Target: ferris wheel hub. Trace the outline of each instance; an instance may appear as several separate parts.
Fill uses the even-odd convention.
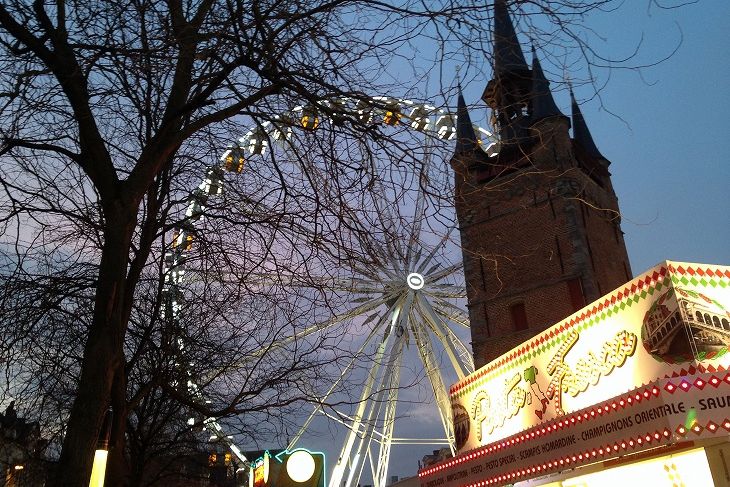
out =
[[[419,273],[413,272],[408,275],[406,279],[408,285],[411,289],[415,290],[419,290],[423,288],[425,284],[425,280],[423,276]]]

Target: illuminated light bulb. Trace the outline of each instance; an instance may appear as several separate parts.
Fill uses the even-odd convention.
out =
[[[313,457],[307,450],[297,450],[288,457],[286,464],[286,470],[289,477],[295,482],[301,483],[310,480],[314,474],[316,465]]]

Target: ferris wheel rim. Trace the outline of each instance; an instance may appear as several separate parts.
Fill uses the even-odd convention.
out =
[[[276,115],[273,120],[267,120],[247,132],[233,145],[224,150],[220,158],[221,163],[210,167],[198,188],[189,198],[191,202],[185,212],[190,219],[189,225],[194,225],[202,212],[200,203],[194,196],[201,192],[211,197],[222,193],[223,172],[230,169],[225,166],[230,158],[247,149],[248,155],[261,154],[272,145],[272,141],[286,137],[298,125],[291,122],[291,114],[301,115],[300,128],[311,128],[304,125],[303,116],[308,107],[303,105],[294,108],[286,115]],[[367,117],[382,116],[384,124],[395,125],[387,121],[388,112],[396,124],[406,119],[411,129],[431,135],[440,140],[451,140],[455,139],[457,115],[431,105],[405,99],[376,96],[371,98],[372,106],[360,109],[367,110]],[[166,290],[172,298],[171,310],[173,316],[181,310],[180,303],[175,302],[174,292],[184,280],[185,266],[173,255],[173,264],[164,268],[164,276],[163,294]],[[405,270],[409,268],[411,259],[420,260],[422,254],[413,252],[413,231],[403,253],[405,258],[405,265],[402,269],[398,260],[394,256],[402,250],[385,252],[394,270],[384,269],[388,278],[395,279]],[[217,418],[207,418],[203,423],[211,428],[219,440],[224,439],[237,457],[245,463],[249,460],[243,454],[224,433]],[[419,291],[425,286],[424,270],[435,256],[435,248],[406,279],[406,283],[411,275],[420,277],[419,287],[410,289],[414,292]],[[341,97],[322,101],[329,107],[356,102],[361,103],[368,97],[360,98]],[[294,340],[325,329],[335,323],[318,324],[306,329],[304,334],[297,334],[286,339]],[[203,401],[202,390],[189,378],[188,383],[189,392]],[[494,137],[493,133],[475,125],[475,132],[487,140]],[[491,140],[488,146],[482,150],[493,156],[498,148],[498,142]],[[185,229],[181,229],[175,243],[184,244]],[[437,276],[449,276],[449,269],[455,269],[460,266],[452,266],[441,270]],[[444,303],[449,298],[448,293],[433,296]],[[383,298],[375,307],[367,311],[373,311],[388,301]],[[360,306],[351,310],[351,318],[359,315],[354,312],[364,307]],[[401,108],[410,109],[410,113],[406,114]],[[386,110],[395,106],[399,110]],[[431,277],[435,282],[441,277]],[[416,295],[410,295],[413,301]],[[438,318],[434,313],[434,320]],[[405,319],[409,318],[406,312]],[[381,324],[372,329],[377,329]]]

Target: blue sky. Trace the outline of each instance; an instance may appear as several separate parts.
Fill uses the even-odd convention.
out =
[[[612,57],[621,58],[633,52],[638,43],[642,45],[635,62],[648,63],[664,58],[681,42],[676,53],[663,63],[640,70],[618,69],[597,71],[599,85],[605,84],[597,96],[593,86],[580,85],[581,73],[570,73],[576,83],[575,92],[595,141],[601,151],[612,163],[613,182],[622,213],[622,224],[634,275],[666,259],[682,261],[730,264],[730,124],[730,30],[726,27],[730,16],[730,2],[723,0],[704,0],[678,9],[660,10],[649,0],[627,0],[618,11],[589,16],[585,23],[606,37],[604,41],[594,37],[592,45]],[[434,405],[412,404],[398,410],[411,417],[396,426],[396,436],[438,436],[440,428]],[[431,447],[400,447],[393,450],[390,474],[402,476],[415,474],[418,461]],[[464,93],[474,122],[483,125],[487,119],[487,110],[479,99],[488,76],[464,78]],[[565,114],[570,114],[568,94],[564,84],[555,83],[555,99]],[[312,448],[319,444],[328,451],[330,463],[336,461],[335,448],[325,432],[323,437],[310,439]],[[528,60],[528,39],[521,37]],[[411,392],[412,397],[418,398],[418,392]]]
[[[676,39],[678,30],[682,30],[683,42],[676,54],[666,62],[642,72],[643,78],[630,71],[614,71],[602,96],[604,105],[624,119],[626,123],[600,109],[596,100],[585,103],[584,112],[599,148],[612,162],[613,181],[623,215],[623,227],[634,273],[638,273],[664,259],[724,264],[730,263],[730,144],[728,114],[730,110],[730,34],[727,23],[730,18],[730,2],[708,0],[680,10],[666,11],[652,10],[652,18],[632,18],[621,27],[618,45],[625,31],[642,29],[647,35],[646,49],[662,55],[662,48]]]

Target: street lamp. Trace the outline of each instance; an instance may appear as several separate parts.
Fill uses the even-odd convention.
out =
[[[113,418],[113,411],[110,406],[105,414],[102,426],[97,443],[89,485],[89,487],[103,487],[104,483],[107,460],[108,454],[112,420]]]

